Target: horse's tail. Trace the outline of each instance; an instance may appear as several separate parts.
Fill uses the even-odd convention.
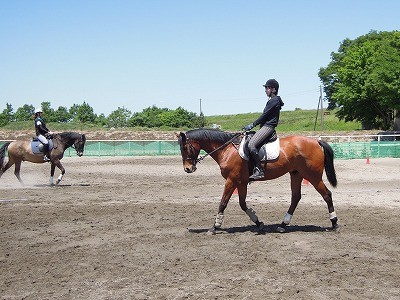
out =
[[[8,147],[11,142],[6,142],[5,145],[4,143],[0,149],[0,171],[3,167],[5,155],[5,153]]]
[[[334,166],[334,153],[332,148],[327,142],[320,140],[318,142],[323,149],[325,158],[324,159],[324,163],[326,175],[328,180],[333,187],[337,187],[337,181],[336,174]]]

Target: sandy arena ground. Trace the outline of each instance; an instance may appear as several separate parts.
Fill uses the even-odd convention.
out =
[[[324,231],[330,224],[326,205],[311,185],[304,185],[302,199],[292,220],[290,232],[283,234],[274,232],[275,226],[281,222],[290,202],[289,174],[274,181],[253,183],[249,188],[248,204],[255,209],[259,217],[266,225],[264,232],[259,233],[245,213],[240,210],[235,194],[225,213],[224,229],[215,235],[208,234],[217,210],[224,183],[217,164],[210,158],[205,159],[194,174],[184,174],[180,157],[69,157],[62,159],[67,172],[60,186],[53,187],[47,186],[50,166],[46,164],[23,163],[21,173],[26,185],[21,188],[11,169],[0,178],[0,299],[308,299],[400,299],[400,293],[400,184],[400,159],[371,159],[368,165],[365,160],[335,160],[339,186],[331,191],[341,227],[340,233]]]

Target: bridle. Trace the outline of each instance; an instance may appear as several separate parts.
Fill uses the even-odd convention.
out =
[[[72,143],[71,148],[75,149],[76,151],[76,147],[75,144],[84,141],[81,139],[77,140],[76,140]]]
[[[77,149],[75,145],[75,144],[79,143],[83,143],[84,142],[84,138],[82,138],[82,135],[79,139],[75,139],[75,140],[70,147],[74,149],[78,154],[79,152],[77,151],[82,151],[83,154],[83,150],[81,149]]]
[[[189,146],[190,155],[184,160],[189,161],[194,165],[196,165],[199,161],[199,159],[194,158],[195,154],[194,153],[195,148],[194,147],[188,138],[187,140],[186,138],[186,145],[190,145]]]

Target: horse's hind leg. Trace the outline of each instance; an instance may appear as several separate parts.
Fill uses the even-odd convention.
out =
[[[331,192],[326,186],[322,180],[320,180],[317,185],[314,185],[315,189],[320,193],[324,200],[327,204],[329,213],[329,217],[332,224],[332,230],[336,230],[335,231],[339,229],[339,225],[337,224],[338,220],[338,219],[335,212],[332,198],[332,194]]]
[[[16,162],[15,162],[15,166],[14,173],[17,178],[22,185],[24,185],[24,184],[20,176],[21,162],[22,161],[18,161]],[[9,169],[14,163],[10,158],[9,160],[5,166],[1,169],[0,170],[0,177],[1,177],[3,173]]]
[[[14,164],[10,159],[4,166],[5,167],[0,166],[0,177]]]
[[[24,185],[24,183],[21,178],[20,173],[21,165],[21,161],[17,161],[15,164],[15,168],[14,173],[17,178],[22,185]]]
[[[290,172],[291,182],[291,193],[292,191],[291,200],[291,204],[287,212],[284,217],[283,221],[280,226],[277,227],[277,231],[282,233],[286,231],[286,227],[289,225],[295,210],[301,198],[301,185],[303,178],[298,172],[292,172],[291,174]]]
[[[255,223],[259,230],[262,230],[264,225],[264,223],[259,221],[258,217],[255,212],[254,209],[250,208],[247,207],[246,199],[247,193],[247,185],[246,185],[242,187],[238,187],[239,203],[240,206],[243,211],[248,215],[252,222],[253,221]]]

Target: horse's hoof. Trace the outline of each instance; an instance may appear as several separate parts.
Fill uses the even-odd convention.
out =
[[[264,230],[264,223],[262,222],[260,222],[258,226],[258,231],[261,232]]]
[[[338,224],[337,224],[333,226],[331,230],[338,233],[340,232],[341,226]]]
[[[285,233],[286,232],[286,228],[279,226],[276,228],[276,231],[279,233]]]
[[[325,228],[325,231],[332,232],[334,232],[339,233],[340,231],[340,225],[336,224],[335,225],[331,227]]]
[[[215,235],[216,233],[216,229],[217,228],[213,227],[209,229],[207,233],[211,235]]]

